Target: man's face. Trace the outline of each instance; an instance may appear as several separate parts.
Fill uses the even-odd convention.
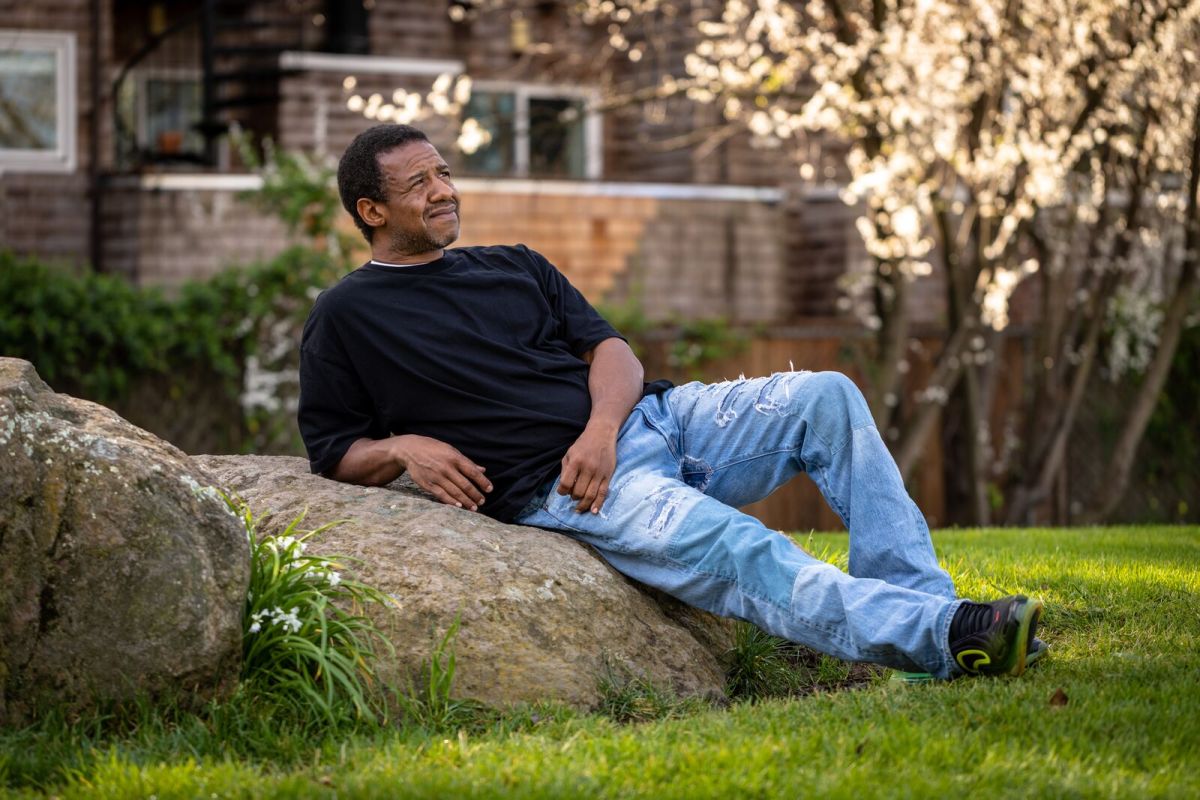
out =
[[[374,240],[384,237],[387,253],[394,258],[437,256],[437,252],[458,238],[460,227],[458,212],[459,197],[450,179],[449,168],[432,144],[417,140],[378,155],[378,163],[384,176],[387,199],[383,204],[374,204],[384,218],[383,225],[375,229]]]

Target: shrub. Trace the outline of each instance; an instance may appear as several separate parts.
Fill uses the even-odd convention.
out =
[[[118,277],[87,272],[76,273],[0,251],[0,354],[29,360],[54,388],[121,409],[130,392],[142,380],[165,379],[170,396],[189,396],[196,380],[219,383],[227,397],[241,410],[247,440],[234,449],[262,451],[293,451],[298,336],[319,287],[330,284],[343,270],[336,258],[297,246],[267,262],[228,270],[204,281],[188,282],[172,298],[155,288],[139,288]],[[161,431],[153,420],[131,419],[142,426]]]
[[[373,716],[382,709],[374,666],[378,648],[391,646],[363,611],[367,603],[389,603],[387,596],[363,583],[342,575],[344,557],[329,557],[306,553],[307,541],[339,523],[330,523],[308,531],[299,528],[303,515],[294,518],[280,535],[259,535],[256,518],[242,501],[228,501],[247,529],[251,551],[251,575],[244,616],[242,680],[247,690],[295,710],[302,716],[317,714],[335,721],[341,707],[350,707],[357,716]]]

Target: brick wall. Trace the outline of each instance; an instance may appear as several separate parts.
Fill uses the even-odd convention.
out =
[[[139,283],[172,287],[191,279],[201,279],[236,264],[244,264],[273,257],[287,245],[288,237],[283,224],[275,218],[264,215],[237,198],[235,192],[204,190],[149,190],[142,188],[136,178],[109,187],[103,204],[104,260],[109,272],[125,275]]]
[[[770,204],[727,201],[678,200],[663,204],[660,213],[649,225],[629,273],[614,298],[623,299],[633,292],[639,292],[646,315],[654,321],[677,317],[722,317],[741,322],[766,322],[786,317],[786,299],[781,291],[779,267],[783,253],[780,209]]]
[[[284,148],[329,154],[337,158],[357,134],[376,123],[345,107],[348,94],[343,87],[344,74],[340,72],[311,71],[285,78],[281,83],[278,141]],[[428,92],[437,76],[412,74],[376,73],[356,71],[357,84],[354,91],[365,98],[376,92],[389,100],[397,89],[413,92]],[[450,119],[432,118],[417,124],[450,161],[456,156],[453,146],[455,135]]]
[[[522,243],[541,253],[557,266],[580,291],[593,302],[598,302],[610,294],[614,284],[628,269],[630,261],[662,207],[660,201],[645,198],[583,197],[488,192],[484,193],[464,193],[462,199],[463,225],[462,234],[456,246],[508,244]]]

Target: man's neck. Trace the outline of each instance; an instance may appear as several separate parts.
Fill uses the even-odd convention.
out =
[[[439,249],[418,254],[405,254],[381,250],[373,250],[371,260],[376,263],[395,266],[413,266],[431,262],[443,257],[445,249]]]

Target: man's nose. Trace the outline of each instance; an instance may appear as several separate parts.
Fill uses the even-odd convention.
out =
[[[431,193],[430,197],[431,201],[439,201],[450,200],[455,197],[455,190],[453,185],[449,179],[439,176],[435,176],[431,186]]]

